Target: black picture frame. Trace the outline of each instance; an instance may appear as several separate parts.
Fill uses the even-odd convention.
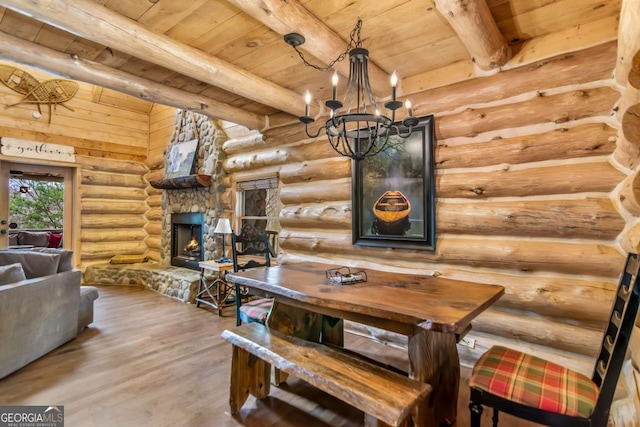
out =
[[[353,161],[352,174],[352,205],[353,209],[352,224],[353,245],[428,250],[435,250],[435,214],[434,117],[431,115],[420,118],[411,135],[404,139],[395,134],[388,148],[374,156]],[[400,134],[406,133],[406,129],[399,125]]]

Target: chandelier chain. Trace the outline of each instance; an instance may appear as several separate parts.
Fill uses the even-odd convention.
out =
[[[331,70],[336,63],[342,61],[350,51],[352,48],[361,47],[361,35],[362,21],[358,16],[358,20],[356,26],[352,30],[350,34],[350,41],[345,51],[341,53],[338,57],[329,63],[326,67],[322,67],[311,63],[307,61],[305,57],[303,52],[299,50],[297,46],[292,46],[302,60],[305,66],[308,66],[323,72]]]

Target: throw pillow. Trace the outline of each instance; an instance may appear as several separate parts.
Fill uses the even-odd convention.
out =
[[[36,247],[48,247],[49,241],[49,232],[45,231],[22,231],[18,233],[19,245],[32,245]]]
[[[31,250],[38,252],[45,253],[56,254],[60,255],[60,260],[57,272],[62,272],[72,270],[73,266],[72,264],[73,256],[73,251],[68,249],[54,248],[34,248]]]
[[[18,282],[26,279],[24,271],[20,263],[15,263],[8,265],[4,266],[0,266],[0,285],[6,285]]]
[[[51,233],[49,236],[49,240],[48,247],[51,248],[59,248],[61,244],[62,240],[62,233]]]
[[[27,279],[45,276],[57,273],[60,260],[60,254],[44,253],[27,250],[4,250],[0,252],[0,265],[6,265],[16,263],[21,263]]]

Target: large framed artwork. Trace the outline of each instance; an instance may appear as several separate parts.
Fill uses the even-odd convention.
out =
[[[435,193],[434,170],[434,116],[422,117],[410,136],[404,139],[394,134],[387,149],[374,156],[354,161],[353,174],[353,216],[352,225],[353,241],[354,245],[431,250],[435,250]],[[407,131],[400,126],[401,133]]]
[[[165,170],[165,178],[175,178],[188,176],[194,173],[194,166],[196,163],[196,155],[198,148],[199,139],[193,139],[193,140],[177,143],[170,147],[169,156]]]

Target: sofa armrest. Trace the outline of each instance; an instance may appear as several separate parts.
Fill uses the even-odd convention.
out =
[[[76,336],[80,295],[81,270],[72,270],[42,277],[24,280],[13,284],[0,286],[0,343],[0,379],[72,339]]]

